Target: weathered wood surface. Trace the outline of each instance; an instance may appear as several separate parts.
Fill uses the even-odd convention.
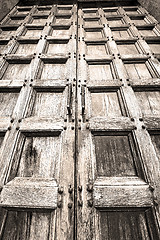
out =
[[[131,206],[138,207],[142,207],[151,206],[153,203],[152,197],[152,193],[150,191],[148,186],[133,186],[135,187],[127,186],[113,186],[115,187],[107,186],[102,186],[104,187],[94,185],[93,195],[94,203],[95,207],[102,207],[100,208],[107,207],[127,207]]]
[[[19,208],[17,207],[24,208],[38,208],[51,209],[55,209],[57,206],[57,185],[54,179],[46,179],[48,178],[43,179],[19,178],[15,178],[15,179],[5,185],[2,190],[1,195],[1,206],[6,207],[13,208],[11,207]]]

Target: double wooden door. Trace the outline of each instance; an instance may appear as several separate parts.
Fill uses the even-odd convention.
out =
[[[160,26],[155,19],[151,16],[140,6],[131,6],[130,1],[124,5],[117,4],[111,6],[106,3],[77,3],[71,4],[33,5],[29,0],[26,5],[18,4],[3,20],[0,27],[0,46],[1,52],[0,61],[0,137],[1,141],[0,174],[1,197],[0,208],[0,239],[5,240],[13,239],[17,240],[86,239],[105,240],[160,239],[159,225],[160,181],[160,109],[159,105],[160,95]]]

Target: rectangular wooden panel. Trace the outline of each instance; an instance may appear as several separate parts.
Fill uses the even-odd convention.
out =
[[[21,153],[21,157],[17,174],[18,177],[32,177],[47,178],[54,177],[55,171],[55,165],[58,160],[59,162],[60,154],[60,136],[47,136],[47,134],[41,133],[41,136],[34,135],[30,133],[30,135],[28,136],[24,136],[23,144],[23,148]]]
[[[129,32],[126,30],[116,30],[112,29],[112,33],[113,37],[116,37],[114,38],[118,37],[119,39],[119,37],[124,38],[126,38],[130,36]]]
[[[97,172],[98,176],[104,176],[108,177],[119,176],[131,176],[136,175],[135,163],[136,159],[132,136],[129,134],[123,135],[125,134],[117,135],[116,133],[113,135],[107,135],[107,132],[106,135],[100,135],[96,134],[94,137],[95,144],[96,162]]]
[[[140,107],[143,114],[146,115],[160,115],[160,103],[159,105],[160,99],[160,92],[158,91],[136,91],[135,93]]]
[[[47,16],[42,18],[40,17],[34,17],[32,21],[32,24],[37,24],[42,25],[40,24],[45,25],[47,21]]]
[[[100,217],[101,235],[101,239],[106,240],[115,240],[119,239],[120,240],[124,239],[131,240],[135,240],[139,239],[144,240],[155,239],[159,239],[158,233],[156,228],[155,226],[153,230],[151,233],[148,226],[148,222],[149,220],[146,213],[145,214],[145,209],[140,209],[134,210],[136,209],[130,210],[132,209],[118,210],[114,209],[114,211],[100,211]],[[152,214],[151,213],[150,220],[151,222],[155,223],[154,219]],[[153,236],[154,234],[154,239],[149,236]]]
[[[8,90],[7,92],[1,91],[1,88],[0,91],[0,116],[3,117],[1,116],[5,117],[9,117],[9,116],[11,117],[15,106],[18,98],[19,93],[18,89],[16,90],[12,89],[14,90]]]
[[[154,31],[150,29],[151,30],[146,29],[148,30],[143,29],[138,31],[140,32],[139,33],[143,36],[156,36],[157,35]]]
[[[27,75],[30,70],[29,64],[23,63],[25,64],[20,64],[16,63],[18,64],[9,63],[9,64],[2,78],[2,79],[15,80],[23,80],[28,77],[27,76]]]
[[[86,27],[100,26],[99,25],[101,24],[99,20],[95,19],[85,19],[84,23]]]
[[[11,30],[13,29],[9,30],[10,29],[6,30],[8,29],[2,29],[4,30],[0,33],[0,37],[11,37],[15,35],[16,29],[15,29]]]
[[[119,101],[119,97],[117,93],[118,92],[91,92],[91,115],[94,117],[101,117],[99,116],[108,117],[117,117],[122,116],[122,113]]]
[[[54,119],[63,118],[64,116],[64,112],[66,105],[64,92],[63,91],[57,92],[51,91],[53,92],[48,91],[42,92],[44,91],[38,91],[36,94],[36,98],[34,103],[34,107],[32,111],[32,116],[43,117],[47,118],[48,117],[52,118],[53,117]]]
[[[141,79],[152,78],[152,76],[147,67],[145,63],[127,63],[129,64],[125,64],[125,67],[127,71],[129,78],[134,79]]]
[[[4,42],[0,42],[0,55],[5,53],[5,49],[7,48],[8,41]]]
[[[94,30],[90,29],[92,30],[87,29],[86,31],[85,29],[85,38],[90,38],[94,39],[97,38],[103,38],[104,36],[104,34],[102,30]]]
[[[30,54],[34,54],[36,51],[37,44],[35,43],[19,43],[18,47],[16,51],[16,54],[22,54],[26,55]]]
[[[52,79],[57,79],[62,80],[66,79],[67,75],[67,71],[66,64],[64,63],[54,63],[56,64],[49,63],[45,63],[44,62],[42,71],[41,75],[41,79],[47,79],[45,80]]]
[[[130,54],[138,54],[139,52],[135,44],[125,43],[127,44],[117,44],[118,49],[121,55],[122,54],[127,54],[125,55]]]
[[[113,80],[113,77],[110,63],[105,63],[107,64],[101,63],[93,64],[89,63],[88,65],[89,75],[89,79],[92,80],[100,80],[98,81],[105,80]]]
[[[1,193],[1,206],[6,207],[13,208],[11,207],[18,208],[16,207],[27,208],[38,208],[55,209],[57,206],[57,199],[58,191],[57,193],[58,188],[55,180],[51,178],[47,179],[31,178],[18,178],[16,177],[11,181],[4,186]]]
[[[61,25],[66,25],[71,24],[71,17],[69,16],[56,16],[56,18],[54,24]]]
[[[10,18],[7,22],[6,24],[10,25],[15,24],[20,24],[24,21],[24,17],[18,17],[20,18],[17,17],[15,18]]]
[[[59,42],[53,43],[49,42],[47,47],[46,49],[46,53],[51,54],[66,54],[68,51],[68,46],[67,42],[61,42],[57,43]]]
[[[110,27],[114,27],[121,26],[123,23],[124,25],[123,19],[107,19],[108,23]]]
[[[19,239],[24,240],[28,239],[29,240],[40,240],[38,239],[48,240],[50,235],[52,235],[52,231],[50,225],[54,223],[53,222],[54,211],[46,211],[44,210],[40,212],[34,211],[15,211],[11,210],[13,211],[8,211],[7,216],[6,223],[3,230],[2,236],[1,240]]]
[[[103,55],[108,54],[108,50],[105,44],[86,44],[87,50],[87,54],[92,56],[96,55],[100,56]]]
[[[65,27],[61,28],[63,27],[59,28],[61,27],[57,28],[53,27],[52,28],[50,32],[50,35],[54,37],[58,37],[63,38],[64,35],[64,37],[67,36],[67,38],[70,34],[70,27],[69,26],[67,27],[63,28]]]
[[[147,184],[143,186],[116,186],[98,186],[94,185],[94,190],[93,194],[94,204],[96,208],[116,207],[147,207],[153,205],[152,194]]]
[[[27,28],[24,34],[25,36],[30,37],[34,37],[32,36],[39,38],[41,36],[43,29],[44,28],[40,29],[32,29],[28,28],[28,30]]]

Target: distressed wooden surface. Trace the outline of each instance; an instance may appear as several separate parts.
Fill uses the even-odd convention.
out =
[[[6,207],[10,207],[10,208],[14,207],[19,208],[17,207],[26,208],[38,208],[55,209],[57,206],[57,185],[54,179],[38,179],[20,178],[16,178],[3,187],[1,194],[1,206]]]

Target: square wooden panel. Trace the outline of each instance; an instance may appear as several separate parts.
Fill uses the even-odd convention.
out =
[[[3,117],[11,117],[14,109],[16,105],[19,94],[20,89],[0,89],[0,116]]]
[[[54,211],[46,211],[44,210],[39,212],[37,211],[19,211],[12,210],[8,211],[3,233],[1,237],[2,237],[2,240],[7,239],[9,235],[12,239],[16,239],[18,235],[19,239],[25,239],[28,234],[29,239],[47,239],[49,235],[53,234],[52,233],[50,225],[54,225],[53,221],[54,217]],[[0,210],[1,214],[5,214],[3,212],[7,210]]]
[[[126,13],[130,15],[131,14],[135,15],[140,14],[140,12],[137,7],[125,7],[122,9],[124,9]]]
[[[27,78],[28,74],[32,73],[31,72],[30,65],[29,63],[9,63],[3,76],[2,75],[2,79],[11,80],[25,80]]]
[[[61,27],[55,28],[57,27],[52,27],[52,28],[49,35],[54,37],[58,37],[62,38],[66,36],[68,36],[66,37],[70,36],[70,26],[65,26],[67,27]]]
[[[146,63],[146,62],[135,62],[131,63],[125,63],[125,67],[127,72],[130,79],[149,79],[153,77],[151,72]]]
[[[90,38],[94,39],[101,38],[105,37],[104,33],[102,29],[85,29],[85,38]]]
[[[57,8],[58,14],[71,14],[71,12],[72,6],[64,7],[66,6],[60,6],[62,7],[58,6]]]
[[[1,37],[10,37],[14,36],[17,29],[16,27],[16,29],[14,28],[15,29],[3,28],[0,34]]]
[[[98,9],[82,9],[83,13],[84,13],[84,17],[93,16],[98,16]]]
[[[40,78],[43,79],[47,80],[52,79],[54,80],[55,79],[63,80],[67,78],[67,70],[66,63],[48,63],[46,62],[42,64],[43,66],[40,74]]]
[[[90,81],[95,80],[99,81],[99,84],[101,80],[113,80],[114,78],[113,68],[111,64],[112,63],[96,63],[94,64],[88,63],[88,67],[89,79]]]
[[[47,21],[47,16],[44,16],[43,18],[41,17],[40,17],[36,16],[38,17],[34,16],[31,23],[34,24],[45,25]]]
[[[43,7],[38,7],[36,13],[39,14],[49,15],[51,11],[51,7],[46,7],[46,5],[44,9]]]
[[[151,29],[139,29],[139,33],[143,36],[145,37],[146,36],[157,36],[157,35],[153,28]]]
[[[13,24],[20,24],[24,21],[25,17],[21,17],[15,16],[16,17],[11,17],[7,22],[6,24],[12,25]]]
[[[31,115],[34,116],[46,118],[52,118],[52,117],[56,119],[62,118],[64,117],[64,113],[66,106],[66,101],[64,93],[64,89],[56,89],[58,90],[52,89],[49,90],[45,89],[45,91],[41,89],[40,88],[37,92],[35,89],[36,93],[33,109]]]
[[[43,27],[39,28],[26,28],[23,34],[24,35],[27,37],[34,37],[32,36],[39,38],[41,36],[43,29]]]
[[[131,133],[130,132],[108,133],[100,132],[102,133],[94,133],[95,152],[96,156],[96,163],[97,175],[99,176],[112,177],[137,176],[137,171],[136,166],[138,163],[137,155],[135,149],[133,138]]]
[[[107,44],[103,43],[93,43],[95,44],[91,43],[86,43],[86,49],[87,55],[93,56],[96,55],[100,57],[100,56],[105,55],[107,54],[108,56],[109,52],[108,49]]]
[[[139,52],[137,47],[136,44],[137,43],[131,43],[127,42],[129,43],[117,43],[117,46],[120,54],[125,54],[123,55],[127,54],[125,55],[132,54],[130,55],[134,54],[132,55],[137,54],[141,53]]]
[[[68,46],[68,41],[58,41],[54,42],[48,41],[48,43],[46,47],[45,52],[48,54],[65,54],[69,51]]]
[[[67,16],[56,16],[54,20],[54,24],[59,25],[68,25],[69,24],[70,26],[71,22],[71,16],[69,16],[65,15]]]
[[[130,36],[132,36],[128,29],[116,29],[112,28],[111,31],[112,29],[112,34],[114,38],[126,38]]]
[[[149,239],[159,239],[158,232],[156,228],[155,220],[151,210],[140,208],[135,209],[129,208],[128,208],[120,210],[121,209],[117,209],[109,210],[100,211],[100,216],[101,238],[99,239],[107,240],[111,240],[124,239],[131,240],[144,239],[142,240]]]
[[[108,133],[102,132],[104,133],[98,133],[94,134],[95,149],[96,155],[96,162],[97,176],[100,177],[129,177],[138,176],[143,178],[143,174],[141,168],[140,163],[137,157],[137,152],[136,154],[133,138],[131,133],[127,132],[120,133]]]
[[[23,143],[21,151],[17,173],[16,177],[25,177],[44,178],[53,178],[55,174],[56,169],[55,171],[56,163],[61,160],[60,159],[60,138],[61,136],[56,133],[48,133],[42,132],[38,133],[25,133],[25,135],[22,135],[22,141]]]
[[[84,25],[87,27],[99,26],[101,23],[102,22],[98,19],[91,18],[93,19],[89,18],[90,19],[85,18],[84,21]]]
[[[94,117],[122,117],[120,116],[124,115],[124,110],[122,101],[121,96],[118,90],[116,91],[107,91],[105,92],[104,90],[98,91],[94,90],[96,91],[90,93],[91,95],[91,116]]]
[[[29,42],[28,44],[26,40],[26,43],[20,42],[19,43],[15,53],[18,54],[22,54],[26,55],[33,54],[36,52],[36,48],[37,46],[38,40],[37,43]]]
[[[116,19],[112,18],[108,18],[110,19],[107,19],[107,21],[110,27],[114,27],[121,26],[121,25],[126,23],[124,21],[123,18],[114,18]]]
[[[144,91],[145,90],[141,91],[135,91],[135,94],[136,96],[143,115],[160,115],[160,91],[156,90],[148,90]]]

